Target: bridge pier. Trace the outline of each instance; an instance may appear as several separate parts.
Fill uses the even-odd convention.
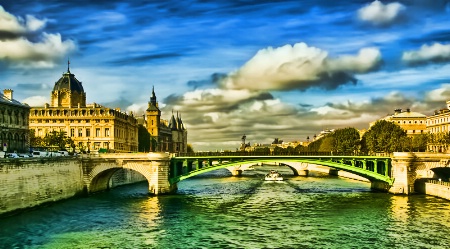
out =
[[[238,169],[236,170],[237,169],[231,171],[233,177],[234,176],[241,176],[243,171],[243,170]]]
[[[415,192],[414,188],[414,184],[416,179],[416,167],[415,165],[416,157],[414,153],[408,152],[394,152],[394,156],[392,158],[392,164],[391,177],[394,178],[394,182],[390,189],[389,188],[389,193],[398,194],[410,194]]]
[[[299,162],[289,162],[287,163],[280,163],[280,165],[284,165],[288,167],[293,171],[295,177],[296,176],[308,176],[309,172],[308,165],[307,163]]]

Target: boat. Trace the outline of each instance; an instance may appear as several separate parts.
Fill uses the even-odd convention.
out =
[[[282,181],[284,180],[282,176],[278,171],[272,170],[267,174],[265,176],[265,181]]]

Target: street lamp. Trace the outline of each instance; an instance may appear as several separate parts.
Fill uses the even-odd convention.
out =
[[[90,140],[88,137],[87,147],[88,145],[88,154],[90,154]]]
[[[107,143],[107,154],[109,151],[109,146],[110,142],[109,141],[105,142]]]

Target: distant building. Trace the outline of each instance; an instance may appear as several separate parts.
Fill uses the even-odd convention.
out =
[[[73,139],[77,151],[87,151],[91,152],[96,151],[127,152],[137,152],[138,146],[138,127],[136,118],[132,114],[128,114],[117,109],[108,108],[96,103],[90,104],[86,104],[86,95],[81,82],[77,80],[68,67],[66,72],[62,76],[54,85],[51,95],[51,102],[43,107],[32,107],[29,114],[30,124],[30,129],[34,130],[36,136],[43,137],[52,131],[66,132],[67,136]]]
[[[17,151],[18,152],[27,152],[29,147],[29,116],[30,108],[28,105],[21,103],[13,98],[13,90],[9,89],[5,89],[0,96],[0,151],[11,152]]]
[[[427,117],[427,128],[428,132],[432,134],[436,134],[446,132],[450,132],[450,101],[446,101],[447,107],[446,109],[442,109],[434,112],[434,115],[430,116]],[[442,152],[446,150],[445,146],[441,144],[437,143],[430,142],[428,146],[428,149],[435,152]]]
[[[395,109],[393,114],[387,116],[381,119],[387,121],[392,122],[398,125],[405,130],[408,136],[412,136],[420,134],[423,134],[427,132],[427,116],[423,114],[416,112],[412,112],[409,108],[404,111],[401,109]],[[377,122],[375,121],[370,124],[370,128]]]
[[[145,115],[141,118],[139,120],[144,126],[150,134],[150,151],[167,152],[175,153],[180,152],[187,152],[187,130],[182,121],[181,116],[177,113],[176,118],[173,113],[169,122],[168,120],[161,119],[161,111],[159,108],[156,96],[153,87],[152,92]]]

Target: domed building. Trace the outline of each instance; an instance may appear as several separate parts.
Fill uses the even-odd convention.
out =
[[[381,119],[395,123],[405,130],[408,136],[412,136],[420,134],[425,134],[427,131],[427,116],[421,113],[411,111],[410,109],[403,110],[401,109],[395,109],[393,114],[387,116]],[[370,123],[370,127],[374,125],[377,121]]]
[[[86,94],[80,81],[71,72],[68,64],[67,72],[56,82],[51,93],[51,102],[43,107],[32,107],[29,114],[30,128],[35,131],[35,136],[43,137],[52,131],[65,132],[75,143],[76,151],[81,152],[106,151],[115,152],[136,152],[138,147],[138,126],[136,118],[132,114],[128,114],[117,109],[109,108],[96,103],[86,104]]]

